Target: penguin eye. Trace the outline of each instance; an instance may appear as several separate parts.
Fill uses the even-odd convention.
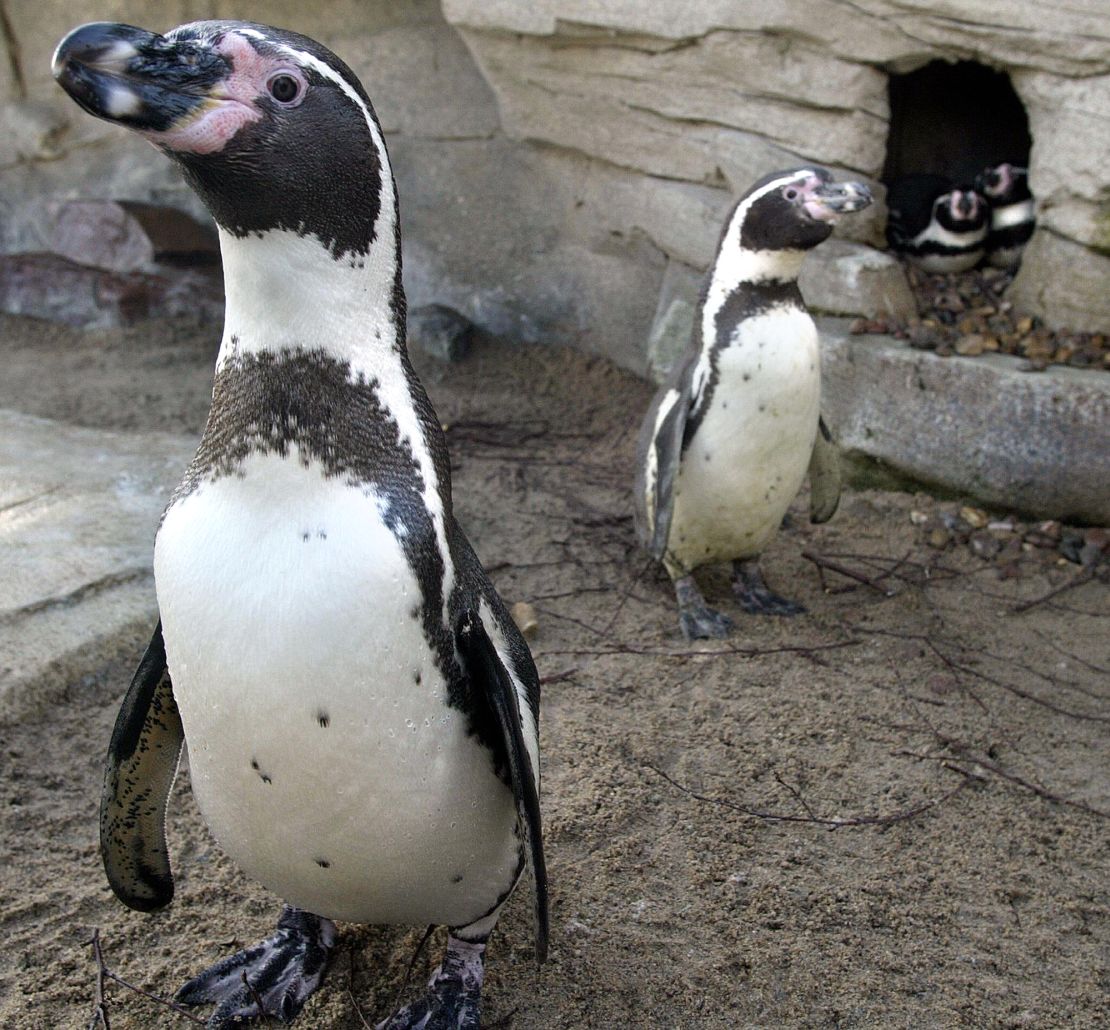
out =
[[[799,190],[794,187],[789,187],[784,190],[783,196],[789,201],[795,201],[799,195]]]
[[[286,72],[282,72],[273,76],[268,82],[267,87],[272,97],[283,105],[292,105],[300,97],[302,85],[298,78]]]

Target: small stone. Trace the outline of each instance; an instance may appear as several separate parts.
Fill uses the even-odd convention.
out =
[[[1110,550],[1110,529],[1099,527],[1092,527],[1085,530],[1085,543],[1095,547],[1102,551]]]
[[[539,625],[535,608],[530,603],[521,601],[512,605],[510,613],[521,632],[525,637],[531,639],[538,631]]]
[[[941,338],[934,328],[924,323],[910,327],[908,334],[910,345],[916,349],[934,349]]]
[[[926,538],[926,542],[929,546],[939,550],[945,549],[949,545],[950,537],[948,530],[938,526],[927,533]]]
[[[981,509],[965,506],[960,509],[959,514],[960,518],[965,522],[973,529],[981,529],[987,526],[989,521],[989,517],[987,513]]]
[[[988,531],[981,530],[972,534],[969,541],[970,550],[979,557],[988,560],[999,554],[1003,547],[1002,541]]]
[[[962,336],[957,342],[955,346],[955,351],[958,355],[965,356],[980,356],[984,351],[984,338],[981,334],[975,333]]]
[[[1086,545],[1085,539],[1082,531],[1070,527],[1063,530],[1059,546],[1060,553],[1067,561],[1078,564],[1082,563],[1081,553]]]
[[[999,340],[992,336],[984,336],[982,344],[984,352],[997,352],[1001,349]]]
[[[918,510],[912,510],[909,517],[912,524],[918,526],[924,525],[929,519],[929,515],[925,512]]]
[[[1017,332],[1023,335],[1030,333],[1033,327],[1033,318],[1030,316],[1025,316],[1016,321],[1015,328]]]
[[[1059,541],[1062,538],[1063,528],[1060,522],[1056,520],[1045,520],[1038,524],[1036,528],[1038,531],[1051,539]]]

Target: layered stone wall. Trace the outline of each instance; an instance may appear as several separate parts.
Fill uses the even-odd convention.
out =
[[[936,60],[974,60],[1007,72],[1028,114],[1032,135],[1031,180],[1039,202],[1039,227],[1013,291],[1018,301],[1053,324],[1102,329],[1110,322],[1110,11],[1103,0],[1030,4],[1021,0],[870,0],[864,5],[825,0],[713,0],[676,4],[663,0],[447,0],[337,1],[320,5],[180,0],[152,7],[129,0],[64,5],[53,0],[1,0],[0,5],[0,248],[8,252],[41,246],[42,204],[47,198],[88,196],[168,202],[200,213],[171,165],[130,136],[81,114],[50,81],[49,58],[56,40],[82,20],[116,19],[163,29],[200,17],[240,17],[286,25],[329,43],[362,76],[385,125],[401,193],[407,281],[413,304],[435,301],[452,305],[489,330],[526,340],[564,342],[600,352],[640,372],[649,366],[649,339],[658,343],[693,296],[733,196],[766,171],[812,161],[875,181],[884,164],[888,124],[887,77]],[[847,222],[842,231],[856,244],[881,244],[884,211],[878,204],[867,217]],[[844,310],[834,277],[816,275],[809,300],[827,310]],[[824,259],[875,263],[859,248]]]
[[[1039,227],[1013,291],[1019,302],[1057,325],[1100,330],[1110,323],[1110,10],[1102,0],[1032,4],[1019,0],[880,0],[854,5],[833,0],[673,3],[659,0],[546,0],[525,4],[502,0],[444,0],[448,20],[458,26],[497,95],[505,133],[617,166],[642,189],[671,197],[668,214],[637,223],[669,258],[703,266],[716,236],[675,239],[677,222],[697,226],[706,201],[682,202],[684,185],[739,191],[764,171],[808,159],[877,179],[884,162],[888,121],[887,74],[910,71],[932,60],[972,60],[1008,73],[1028,115],[1032,135],[1031,182],[1039,202]],[[854,223],[850,232],[875,242],[883,214],[878,208],[869,223]]]

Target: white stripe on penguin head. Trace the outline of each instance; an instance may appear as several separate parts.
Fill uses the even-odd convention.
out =
[[[711,272],[709,286],[702,312],[702,344],[699,359],[693,375],[691,407],[696,408],[709,378],[711,350],[715,341],[715,324],[718,313],[730,294],[743,282],[774,282],[796,277],[805,251],[793,250],[775,251],[743,249],[740,243],[743,223],[752,206],[764,196],[791,183],[817,174],[815,170],[804,168],[770,181],[752,192],[738,203],[723,237]]]

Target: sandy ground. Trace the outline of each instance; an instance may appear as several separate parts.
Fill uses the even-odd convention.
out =
[[[452,444],[457,511],[504,596],[536,606],[540,629],[531,642],[545,683],[542,730],[546,842],[553,902],[552,958],[541,970],[531,961],[530,906],[523,890],[510,903],[490,948],[484,1010],[487,1027],[1091,1027],[1105,1024],[1110,987],[1110,615],[1105,586],[1093,581],[1016,613],[1075,573],[1030,553],[1019,578],[1006,580],[965,549],[933,552],[907,517],[929,499],[896,494],[849,494],[830,525],[809,527],[802,502],[764,560],[769,581],[811,610],[795,621],[746,618],[730,603],[725,575],[706,575],[707,593],[740,621],[732,641],[687,645],[678,633],[670,586],[635,548],[629,514],[630,453],[649,388],[603,361],[560,350],[518,350],[484,340],[462,366],[421,367]],[[95,844],[101,761],[118,703],[144,640],[122,641],[119,663],[89,671],[49,719],[3,728],[0,869],[0,1026],[87,1027],[93,1014],[97,975],[87,941],[98,927],[109,968],[135,985],[168,996],[188,975],[271,930],[279,902],[237,872],[205,832],[182,775],[171,803],[170,838],[179,887],[171,909],[151,916],[127,911],[111,897]],[[11,318],[0,323],[0,405],[93,426],[199,431],[207,407],[215,333],[176,326],[89,335]],[[383,1018],[394,1003],[419,930],[346,926],[329,981],[304,1011],[299,1026],[356,1029]],[[191,1025],[153,1002],[109,982],[108,1010],[115,1029]],[[881,581],[872,588],[814,565],[803,548]],[[439,935],[416,964],[407,998],[439,959]]]

